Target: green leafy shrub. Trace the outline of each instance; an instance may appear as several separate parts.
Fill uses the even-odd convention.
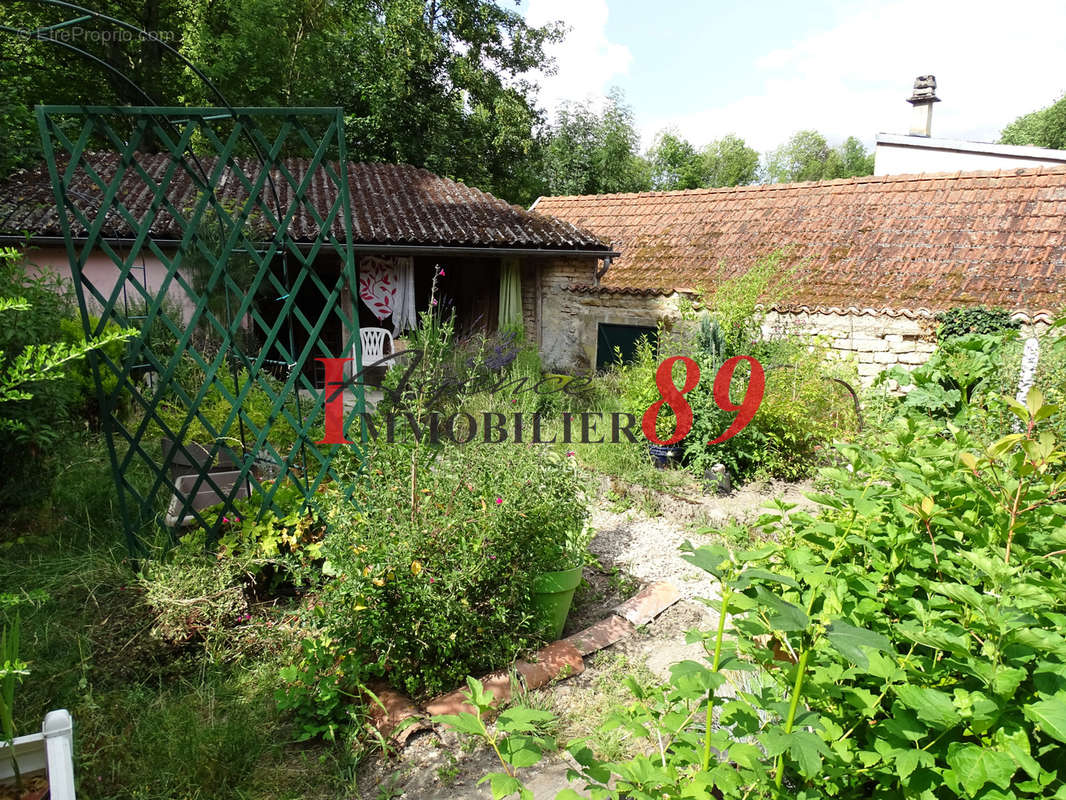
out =
[[[895,405],[902,418],[875,431],[870,448],[845,447],[848,469],[827,470],[822,515],[770,516],[762,521],[764,535],[780,543],[745,554],[704,547],[688,556],[728,584],[720,610],[731,613],[742,636],[735,644],[718,632],[704,635],[710,666],[689,662],[675,666],[669,686],[649,691],[630,683],[635,703],[615,715],[607,725],[644,740],[658,755],[607,765],[579,742],[571,747],[588,785],[650,797],[682,795],[736,797],[866,797],[979,798],[1063,796],[1060,750],[1066,738],[1066,651],[1059,631],[1064,614],[1061,562],[1066,549],[1065,454],[1057,445],[1058,414],[1034,392],[1026,409],[1008,397],[992,398],[995,388],[1015,389],[1017,358],[1003,377],[1004,353],[1015,344],[1010,335],[965,340],[934,362],[929,372],[942,394],[953,390],[954,424],[945,403],[932,413],[925,402]],[[1056,381],[1062,341],[1045,336],[1038,381]],[[981,413],[1006,408],[1024,431],[1002,437],[1010,422]],[[706,702],[726,680],[741,688],[735,699]],[[997,444],[968,432],[980,426],[982,435],[998,428]],[[501,781],[515,774],[509,761]]]
[[[344,649],[351,648],[366,667],[366,676],[386,677],[419,697],[452,688],[468,674],[505,665],[543,633],[542,621],[531,616],[530,583],[534,574],[583,564],[589,536],[584,524],[587,512],[573,461],[543,448],[519,445],[448,447],[429,452],[395,445],[372,452],[367,476],[357,489],[353,504],[331,503],[323,515],[331,530],[323,542],[326,579],[317,594],[321,627]]]
[[[75,417],[81,410],[83,397],[76,382],[66,379],[76,363],[95,347],[123,349],[127,334],[116,326],[108,330],[90,345],[69,330],[70,320],[76,313],[65,282],[47,271],[35,277],[26,276],[26,265],[18,252],[10,248],[0,248],[0,313],[4,316],[0,329],[0,460],[8,471],[0,488],[0,507],[28,506],[42,500],[50,489],[58,464],[47,452],[75,428],[85,423]]]
[[[937,331],[937,337],[940,342],[945,342],[953,338],[973,334],[991,334],[1018,330],[1021,326],[1021,321],[1012,319],[1010,313],[1004,309],[975,306],[949,309],[937,315],[936,319],[939,324]]]
[[[823,472],[829,491],[814,497],[823,510],[815,517],[782,504],[758,524],[773,541],[754,551],[735,553],[721,546],[687,547],[687,559],[722,580],[718,630],[689,634],[707,648],[707,662],[686,661],[674,666],[668,687],[645,690],[634,684],[635,702],[609,722],[648,742],[651,755],[606,765],[579,742],[570,747],[595,798],[609,790],[637,797],[679,796],[837,798],[1019,799],[1066,796],[1066,638],[1061,634],[1066,617],[1066,503],[1066,452],[1042,424],[1058,412],[1033,389],[1025,405],[1007,400],[1022,428],[984,449],[957,427],[942,435],[942,425],[918,413],[898,420],[873,447],[845,446],[846,465]],[[724,635],[728,618],[737,632],[735,639]],[[738,686],[735,692],[718,692],[728,680]]]
[[[966,334],[944,340],[926,363],[908,372],[898,367],[883,372],[875,382],[877,386],[893,379],[904,385],[913,386],[903,401],[903,409],[921,411],[931,415],[952,418],[963,412],[985,383],[1000,373],[1005,344],[1017,336],[1012,330],[1005,334]]]
[[[276,699],[280,710],[292,713],[298,731],[297,741],[305,741],[319,736],[334,742],[339,730],[356,722],[366,710],[362,705],[365,695],[363,682],[365,674],[353,648],[345,648],[331,638],[324,636],[312,636],[301,640],[300,653],[295,662],[282,668],[279,673],[283,684],[276,692]]]
[[[821,465],[826,446],[837,438],[847,438],[857,433],[860,424],[849,382],[839,375],[855,380],[844,365],[832,363],[824,349],[800,336],[756,342],[744,354],[754,356],[764,368],[765,386],[762,402],[751,423],[737,435],[716,445],[707,446],[727,429],[737,414],[719,408],[713,397],[714,378],[725,359],[739,354],[721,347],[721,340],[714,341],[713,328],[697,337],[694,357],[701,366],[701,383],[687,396],[694,411],[694,428],[684,441],[685,463],[698,477],[718,462],[741,480],[764,478],[794,480],[808,477]],[[731,403],[741,403],[750,381],[750,367],[745,361],[735,371],[730,392]]]
[[[91,421],[95,427],[99,422],[101,411],[98,404],[95,381],[92,368],[87,361],[78,361],[71,365],[64,379],[68,384],[71,394],[71,409],[74,413]],[[83,340],[83,328],[81,322],[75,319],[63,319],[60,324],[64,343],[75,345]],[[115,340],[98,349],[115,364],[122,365],[127,345],[124,340]],[[118,383],[118,377],[105,367],[101,369],[103,389],[105,396],[113,394]],[[104,328],[104,334],[118,334],[122,332],[122,327],[112,320]],[[121,413],[126,405],[126,398],[119,398],[117,410]],[[99,323],[99,318],[90,316],[90,326],[94,331]]]
[[[208,447],[217,441],[226,447],[240,449],[241,419],[245,421],[244,436],[246,446],[252,447],[258,432],[269,426],[266,442],[284,459],[300,441],[299,433],[288,417],[300,423],[300,412],[296,402],[302,403],[305,424],[311,412],[312,401],[288,398],[280,411],[273,411],[274,398],[283,392],[283,384],[261,373],[260,380],[265,380],[271,392],[257,384],[253,385],[240,405],[240,415],[225,430],[225,425],[234,409],[229,396],[237,397],[251,380],[247,370],[238,370],[235,375],[218,373],[196,409],[198,416],[193,416],[182,438],[185,443],[195,442]],[[174,434],[179,434],[191,413],[181,398],[175,393],[157,406],[156,413]],[[196,366],[190,358],[183,358],[176,377],[190,398],[195,398],[206,380],[203,370]],[[321,436],[322,420],[317,418],[311,428],[314,436]],[[152,424],[160,436],[166,435],[160,425]]]

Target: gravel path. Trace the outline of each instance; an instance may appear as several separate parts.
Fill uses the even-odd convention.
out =
[[[814,505],[802,495],[812,487],[807,483],[747,487],[724,498],[713,497],[685,500],[668,494],[643,492],[638,507],[621,510],[602,500],[593,511],[591,523],[597,532],[589,548],[605,567],[617,566],[642,583],[664,580],[674,583],[686,599],[717,596],[717,581],[707,573],[683,560],[679,547],[688,539],[697,545],[708,540],[707,535],[699,532],[699,528],[716,528],[730,522],[742,522],[755,519],[765,510],[763,506],[774,497],[780,497],[787,502],[809,506]],[[644,512],[650,498],[659,507],[659,516],[649,516]]]

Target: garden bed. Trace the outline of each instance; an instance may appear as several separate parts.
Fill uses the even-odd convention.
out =
[[[673,495],[604,478],[602,494],[592,509],[591,522],[597,533],[590,547],[600,566],[588,566],[563,636],[568,636],[604,618],[641,587],[665,577],[681,590],[682,600],[613,645],[585,658],[586,671],[550,686],[519,695],[516,702],[555,712],[560,721],[556,736],[562,741],[592,734],[614,705],[628,697],[621,680],[628,674],[647,684],[667,679],[672,663],[703,657],[702,645],[686,643],[686,630],[712,628],[718,616],[695,598],[717,595],[714,579],[681,558],[679,547],[685,539],[711,541],[693,531],[697,524],[739,522],[757,517],[763,504],[774,497],[790,502],[809,503],[802,493],[810,489],[809,483],[753,485],[724,498],[708,497],[681,504]],[[499,766],[491,749],[462,740],[455,732],[439,727],[413,734],[403,749],[367,758],[357,777],[361,796],[428,800],[492,798],[487,784],[477,786],[481,777]],[[567,786],[566,771],[573,765],[565,751],[547,759],[524,776],[539,796],[550,797]],[[620,741],[603,739],[600,746],[622,748]]]

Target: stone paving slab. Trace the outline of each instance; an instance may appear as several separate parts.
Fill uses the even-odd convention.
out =
[[[635,626],[646,625],[681,598],[681,594],[677,587],[667,581],[659,581],[650,584],[633,597],[613,609],[614,614],[625,619]]]

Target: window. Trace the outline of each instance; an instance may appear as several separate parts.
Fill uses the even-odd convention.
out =
[[[596,360],[597,372],[616,362],[616,349],[621,352],[622,363],[630,363],[635,359],[638,344],[641,338],[645,337],[651,342],[653,346],[657,345],[657,327],[598,323],[598,330]]]

